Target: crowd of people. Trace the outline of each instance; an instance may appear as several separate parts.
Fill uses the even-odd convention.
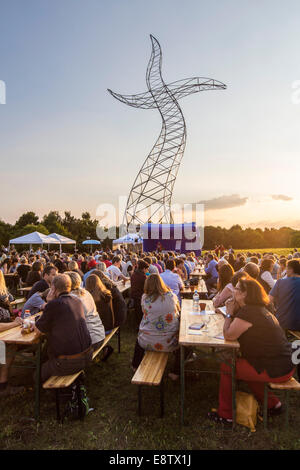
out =
[[[178,337],[180,324],[181,292],[188,283],[196,266],[201,264],[204,270],[208,296],[215,308],[226,306],[226,315],[223,332],[225,340],[239,340],[241,353],[236,365],[236,378],[246,381],[256,398],[262,403],[265,382],[282,382],[294,375],[295,367],[291,360],[292,350],[286,335],[286,330],[300,330],[300,254],[296,249],[287,256],[278,256],[273,253],[235,253],[232,247],[227,250],[220,244],[213,250],[198,256],[193,252],[187,254],[174,252],[130,253],[123,247],[117,250],[97,251],[89,255],[85,253],[65,254],[43,250],[25,251],[19,255],[13,248],[9,251],[4,248],[0,254],[0,332],[22,324],[25,313],[35,314],[43,312],[34,327],[36,335],[47,335],[48,356],[42,365],[42,381],[53,375],[65,375],[82,370],[91,363],[93,352],[100,347],[108,333],[114,328],[125,323],[128,307],[133,310],[139,326],[131,364],[133,371],[137,369],[146,350],[173,352],[175,357],[169,377],[176,381],[180,375]],[[227,424],[232,421],[231,378],[231,367],[223,362],[221,369],[218,410],[207,415],[214,421]],[[4,274],[17,274],[21,287],[31,287],[21,312],[12,308],[13,298],[5,282]],[[7,357],[6,364],[0,367],[0,396],[19,392],[21,387],[12,387],[8,384],[9,372],[16,350],[10,345],[6,351]],[[281,401],[269,392],[268,403],[269,414],[279,414],[282,410]],[[125,300],[120,291],[120,286],[130,282],[130,296]],[[103,360],[107,360],[114,350],[110,346],[105,346]],[[186,349],[186,357],[191,357],[193,351]]]

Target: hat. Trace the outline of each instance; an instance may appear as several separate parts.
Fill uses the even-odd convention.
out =
[[[88,264],[88,268],[91,269],[96,267],[97,265],[97,264],[96,260],[92,259]]]

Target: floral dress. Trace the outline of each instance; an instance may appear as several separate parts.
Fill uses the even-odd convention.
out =
[[[11,321],[10,316],[9,304],[14,300],[12,295],[10,294],[6,294],[8,295],[0,295],[0,322],[3,323],[9,322]]]
[[[169,352],[173,351],[178,348],[179,320],[178,297],[172,292],[168,292],[161,296],[160,296],[154,301],[145,294],[142,297],[141,304],[143,313],[143,317],[139,327],[138,340],[140,346],[146,350]]]

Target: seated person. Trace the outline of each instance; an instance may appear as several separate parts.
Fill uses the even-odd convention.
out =
[[[110,278],[113,282],[116,282],[120,280],[130,280],[130,277],[125,277],[121,270],[121,258],[118,256],[114,256],[112,260],[112,265],[107,268],[107,273]]]
[[[5,279],[4,275],[3,274],[1,270],[0,272],[0,321],[4,322],[7,321],[5,320],[10,321],[10,315],[12,311],[11,305],[10,304],[14,299],[13,297],[9,292],[6,286]]]
[[[86,323],[83,304],[77,297],[70,295],[71,287],[71,281],[70,277],[64,274],[60,274],[54,277],[50,291],[47,298],[48,302],[42,315],[35,324],[35,330],[37,335],[46,334],[48,342],[48,355],[49,359],[42,365],[41,376],[43,382],[52,376],[58,376],[69,375],[80,371],[88,366],[92,361],[93,350],[91,338]]]
[[[232,278],[234,274],[234,271],[231,265],[226,263],[222,265],[218,272],[219,274],[218,282],[217,284],[218,292],[213,299],[213,304],[215,308],[223,306],[227,299],[232,297],[233,295],[234,288],[231,282]]]
[[[217,284],[218,278],[218,273],[216,267],[218,263],[217,262],[214,258],[212,254],[208,254],[206,263],[205,272],[208,276],[205,280],[208,291]]]
[[[274,266],[274,262],[272,259],[264,258],[261,264],[260,269],[260,274],[258,278],[258,280],[262,285],[267,293],[269,293],[276,283],[272,276],[273,266]]]
[[[126,304],[123,298],[122,309],[118,308],[118,305],[114,301],[112,290],[108,289],[103,283],[99,277],[95,274],[91,274],[88,278],[86,282],[86,289],[92,296],[95,302],[97,310],[104,326],[106,332],[112,331],[112,329],[125,323],[126,319]],[[123,309],[123,302],[125,307]]]
[[[83,286],[85,286],[86,279],[87,279],[89,275],[93,273],[97,268],[98,263],[97,262],[95,259],[91,259],[88,263],[86,272],[84,273],[83,278]]]
[[[43,292],[37,292],[32,295],[25,303],[22,309],[21,317],[24,318],[25,310],[29,310],[31,315],[33,315],[45,309],[46,304],[46,300],[50,290],[50,287]]]
[[[300,263],[298,259],[292,259],[287,262],[286,269],[287,278],[278,279],[272,290],[270,291],[269,296],[270,300],[275,306],[276,312],[275,314],[282,328],[299,331],[300,329]]]
[[[93,350],[99,349],[104,340],[105,336],[105,332],[104,327],[100,318],[93,298],[91,294],[85,289],[81,287],[81,278],[79,274],[71,271],[66,271],[65,274],[69,276],[71,280],[71,294],[77,297],[82,303],[84,308],[84,312],[88,330],[90,334],[92,342]]]
[[[175,273],[176,265],[174,260],[168,260],[166,263],[166,268],[165,272],[161,273],[160,276],[163,281],[172,291],[178,298],[180,305],[181,303],[181,299],[180,292],[184,287],[184,283],[182,279],[179,274],[176,271]]]
[[[135,316],[140,324],[143,314],[141,306],[141,300],[144,293],[144,287],[147,276],[149,265],[148,263],[141,259],[137,262],[137,267],[131,277],[131,297],[133,300],[134,304]]]
[[[47,265],[43,271],[42,278],[34,284],[28,295],[27,299],[28,299],[34,294],[37,292],[43,292],[50,287],[53,279],[57,274],[57,269],[56,267],[52,265]]]
[[[5,352],[6,356],[5,360],[6,364],[0,364],[0,397],[9,395],[13,395],[24,391],[25,390],[23,386],[14,387],[8,384],[9,371],[14,359],[17,348],[14,344],[5,344]],[[18,316],[13,320],[6,317],[4,321],[2,318],[0,313],[0,333],[22,325],[22,320]]]
[[[258,280],[258,279],[260,272],[259,268],[257,264],[253,262],[248,262],[245,266],[243,270],[245,272],[251,277],[254,279]]]
[[[82,278],[84,277],[83,273],[79,268],[78,263],[75,261],[73,260],[68,263],[68,270],[71,271],[77,272],[80,276]]]
[[[26,282],[26,279],[28,274],[31,269],[31,267],[27,262],[27,260],[25,256],[22,256],[20,260],[20,264],[17,268],[17,272],[23,284],[27,283]]]
[[[145,350],[166,352],[177,351],[176,359],[171,378],[178,378],[180,367],[178,342],[179,328],[179,305],[177,296],[169,289],[158,274],[150,274],[147,278],[145,284],[144,294],[141,301],[143,313],[143,317],[139,327],[138,337],[136,342],[132,366],[134,370],[138,367],[143,358]]]
[[[43,264],[39,261],[35,261],[32,266],[31,270],[28,273],[26,280],[26,285],[29,287],[33,286],[35,283],[42,279]]]
[[[228,313],[224,324],[223,333],[225,340],[239,340],[242,357],[236,360],[236,379],[246,381],[252,392],[261,404],[264,400],[264,384],[270,382],[280,383],[288,380],[293,376],[295,369],[292,363],[292,351],[291,346],[277,320],[267,309],[269,299],[262,287],[257,281],[245,274],[239,280],[234,291],[234,299],[228,299],[225,304]],[[208,417],[216,422],[225,424],[232,422],[232,387],[231,366],[222,362],[219,393],[219,406],[218,411],[209,413]],[[281,401],[269,391],[268,396],[268,409],[270,415],[279,414],[282,409]]]

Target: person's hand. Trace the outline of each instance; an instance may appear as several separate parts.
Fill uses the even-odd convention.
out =
[[[226,300],[225,303],[227,313],[233,316],[236,310],[236,303],[234,298],[230,298]]]
[[[18,326],[23,324],[23,319],[19,317],[16,317],[14,321],[14,323]]]
[[[51,286],[51,287],[48,294],[46,298],[47,302],[51,302],[50,301],[55,299],[55,290],[53,286]]]

